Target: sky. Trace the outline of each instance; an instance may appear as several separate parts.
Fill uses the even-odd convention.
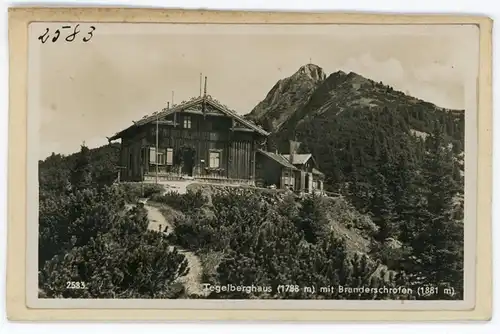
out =
[[[295,73],[301,66],[311,62],[323,68],[327,75],[339,70],[355,72],[376,81],[380,81],[406,93],[447,108],[464,109],[465,81],[475,79],[478,70],[471,59],[477,56],[478,30],[471,26],[407,26],[287,25],[121,24],[96,24],[92,39],[86,43],[80,42],[91,24],[81,24],[79,38],[69,44],[61,38],[55,43],[40,43],[36,38],[48,28],[52,34],[61,24],[30,24],[29,75],[29,115],[38,114],[39,148],[39,160],[53,153],[69,154],[77,151],[83,142],[90,147],[96,147],[107,143],[106,137],[114,134],[146,115],[162,109],[173,99],[176,104],[199,95],[200,73],[208,77],[207,93],[240,114],[246,114],[263,99],[276,82]]]

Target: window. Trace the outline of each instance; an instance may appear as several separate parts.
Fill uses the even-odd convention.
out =
[[[165,154],[162,152],[158,152],[157,155],[157,164],[160,165],[164,165],[165,163]]]
[[[150,147],[149,150],[149,160],[150,164],[156,164],[156,148],[154,147]]]
[[[219,168],[220,166],[220,152],[218,151],[210,151],[209,156],[209,167],[212,168]]]
[[[149,163],[155,165],[155,164],[162,165],[172,165],[173,152],[171,148],[166,149],[158,149],[157,153],[155,147],[150,147],[149,150],[150,150],[149,159]]]
[[[183,121],[183,127],[189,129],[191,128],[191,116],[184,116]]]

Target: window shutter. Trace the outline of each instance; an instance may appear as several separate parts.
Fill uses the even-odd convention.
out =
[[[154,147],[150,147],[149,152],[149,162],[152,163],[156,163],[156,148]]]
[[[214,168],[219,168],[220,166],[220,152],[210,152],[209,155],[209,167]]]
[[[171,148],[167,148],[166,153],[166,164],[168,165],[172,165],[173,163],[173,149]]]

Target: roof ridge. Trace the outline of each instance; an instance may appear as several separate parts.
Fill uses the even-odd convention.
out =
[[[210,95],[206,95],[202,96],[198,96],[182,102],[169,108],[164,108],[160,111],[153,112],[152,114],[143,116],[142,118],[137,121],[133,121],[132,120],[133,124],[127,128],[116,133],[110,138],[114,138],[124,131],[134,126],[140,126],[151,122],[157,118],[166,116],[176,111],[180,111],[185,108],[189,107],[203,101],[205,101],[211,104],[216,108],[220,110],[229,116],[235,118],[242,123],[256,131],[264,136],[268,136],[270,133],[265,130],[261,127],[254,123],[237,114],[235,110],[231,109],[226,105],[221,102]]]
[[[223,104],[216,99],[209,95],[206,97],[209,97],[209,102],[210,102],[214,104],[218,107],[224,112],[236,118],[241,122],[246,125],[250,127],[264,135],[269,135],[269,132],[268,132],[261,127],[254,123],[237,114],[235,110],[230,109],[227,105]]]
[[[190,104],[198,102],[197,100],[201,100],[202,97],[194,97],[189,100],[185,101],[185,100],[178,104],[170,108],[162,108],[162,111],[158,112],[155,112],[149,116],[148,115],[145,119],[144,117],[136,123],[139,125],[145,124],[149,122],[153,119],[153,116],[158,117],[166,116],[167,115],[179,109],[181,109],[185,107]]]

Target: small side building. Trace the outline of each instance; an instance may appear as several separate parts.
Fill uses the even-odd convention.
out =
[[[298,187],[300,191],[308,193],[317,192],[323,192],[324,174],[319,171],[317,163],[312,154],[289,154],[289,161],[292,165],[298,169],[297,178]]]
[[[315,159],[310,153],[304,154],[299,154],[295,153],[300,143],[291,141],[289,154],[281,154],[277,152],[269,152],[261,149],[257,150],[256,159],[256,185],[263,187],[275,187],[281,189],[289,189],[301,193],[323,193],[324,174],[319,169]]]
[[[301,171],[294,166],[282,155],[276,152],[269,152],[259,149],[256,156],[256,186],[269,188],[270,187],[275,187],[281,189],[289,189],[293,191],[296,190],[295,184],[296,176]]]

